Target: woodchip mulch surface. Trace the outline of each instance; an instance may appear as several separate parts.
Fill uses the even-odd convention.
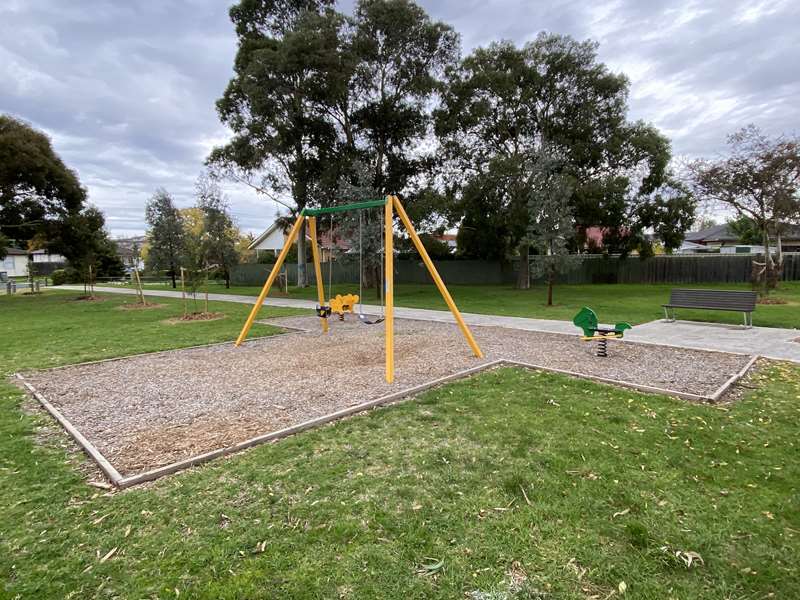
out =
[[[472,330],[486,357],[476,360],[454,324],[395,320],[396,381],[392,386],[384,382],[383,325],[362,325],[352,316],[344,323],[331,319],[331,333],[321,335],[317,318],[301,316],[269,320],[272,324],[309,330],[255,340],[237,348],[230,344],[164,352],[24,374],[28,380],[85,435],[125,477],[289,426],[501,358],[707,396],[745,365],[747,356],[611,341],[608,358],[594,357],[594,344],[579,341],[579,337],[492,327],[476,327]]]

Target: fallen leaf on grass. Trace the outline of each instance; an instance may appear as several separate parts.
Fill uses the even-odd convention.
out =
[[[521,485],[519,485],[521,491],[527,504],[530,506],[531,504],[531,502],[528,497],[523,486]]]
[[[99,524],[111,514],[112,513],[108,513],[92,521],[92,525],[97,525]]]
[[[444,565],[444,559],[440,559],[428,557],[426,557],[423,559],[430,562],[421,564],[419,570],[418,568],[417,573],[424,576],[428,576],[433,575],[441,571]]]
[[[583,567],[577,563],[576,559],[574,557],[569,560],[567,564],[575,573],[579,582],[581,580],[588,570],[587,568]]]
[[[704,561],[702,557],[697,553],[692,551],[684,551],[680,550],[675,552],[675,556],[684,562],[687,568],[691,568],[693,564],[697,563],[698,564],[704,565]]]
[[[101,564],[105,562],[109,559],[117,552],[118,548],[119,547],[115,547],[112,549],[101,558],[100,561]]]
[[[114,487],[105,482],[101,481],[90,481],[86,483],[90,486],[106,490],[110,490]]]
[[[616,512],[612,515],[612,519],[617,517],[619,516],[623,516],[629,513],[630,512],[630,508],[627,508],[622,511],[618,512]]]
[[[620,594],[625,594],[627,589],[627,584],[623,581],[621,581],[618,585],[618,589]]]

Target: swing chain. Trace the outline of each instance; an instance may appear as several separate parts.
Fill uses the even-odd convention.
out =
[[[334,247],[333,218],[333,214],[331,214],[329,224],[329,254],[328,258],[329,266],[329,275],[328,290],[329,298],[334,297],[333,293],[332,282],[333,259]]]
[[[380,280],[380,287],[381,314],[376,320],[370,320],[363,312],[363,295],[362,293],[363,279],[363,216],[359,211],[359,312],[358,317],[361,322],[365,324],[378,324],[385,320],[384,293],[383,288],[384,284],[383,259],[384,248],[383,241],[383,214],[381,211],[381,249],[379,255],[381,261]]]

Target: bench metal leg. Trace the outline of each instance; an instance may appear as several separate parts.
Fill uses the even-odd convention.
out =
[[[675,311],[676,310],[672,309],[672,316],[670,316],[668,307],[664,307],[665,319],[666,321],[673,322],[676,320],[675,317]]]
[[[744,317],[744,324],[745,328],[752,328],[752,313],[745,312],[743,313]]]

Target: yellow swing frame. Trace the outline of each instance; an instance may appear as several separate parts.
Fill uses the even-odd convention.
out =
[[[289,250],[296,239],[304,221],[308,222],[317,287],[318,302],[320,306],[325,304],[324,286],[317,238],[316,217],[321,214],[351,209],[355,210],[384,205],[385,293],[385,378],[388,383],[394,382],[394,312],[393,217],[396,212],[407,231],[439,291],[456,321],[475,357],[482,358],[482,353],[437,270],[429,256],[398,197],[389,194],[384,200],[363,202],[347,206],[316,209],[303,209],[292,227],[281,251],[234,345],[240,346],[245,339],[282,267]],[[322,330],[327,333],[329,325],[326,318],[320,318]]]

